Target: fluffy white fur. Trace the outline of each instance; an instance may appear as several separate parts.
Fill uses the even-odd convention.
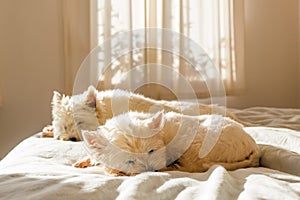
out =
[[[172,112],[165,114],[159,112],[154,115],[136,112],[129,112],[113,118],[100,127],[95,131],[84,131],[83,134],[87,148],[93,158],[98,161],[104,164],[107,169],[112,173],[131,175],[147,171],[154,171],[177,170],[191,172],[202,172],[217,164],[224,166],[227,170],[232,170],[245,167],[258,166],[259,162],[259,148],[253,139],[245,132],[240,124],[226,117],[222,117],[214,115],[188,116]],[[205,155],[201,157],[200,152],[207,147],[206,143],[213,147]],[[219,129],[215,125],[216,122],[220,124]],[[210,140],[215,137],[217,140]],[[216,141],[213,143],[209,142]]]
[[[90,87],[87,91],[82,94],[70,97],[63,95],[59,94],[58,92],[54,92],[52,103],[52,114],[53,122],[52,120],[53,130],[53,134],[55,138],[63,140],[68,140],[77,141],[81,140],[81,136],[80,131],[83,130],[95,130],[99,125],[98,120],[96,117],[95,103],[96,99],[96,94],[94,88]]]
[[[172,111],[189,115],[195,115],[216,113],[225,114],[225,109],[217,106],[194,103],[175,101],[160,101],[147,98],[141,95],[122,90],[97,91],[94,87],[90,86],[87,91],[82,94],[71,97],[59,94],[58,92],[54,92],[52,103],[52,115],[53,119],[52,123],[54,132],[54,137],[58,139],[78,141],[82,139],[79,130],[95,130],[97,125],[103,125],[107,119],[110,119],[114,116],[130,111],[148,112],[153,113],[159,111],[159,110]],[[226,115],[238,121],[238,119],[233,115],[227,112]],[[96,115],[98,123],[96,123],[95,117]]]

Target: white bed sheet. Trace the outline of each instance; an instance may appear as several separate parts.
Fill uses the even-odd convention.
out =
[[[262,151],[261,167],[241,169],[229,172],[220,166],[214,166],[204,173],[166,172],[162,173],[158,172],[143,173],[133,177],[115,177],[106,175],[101,167],[93,167],[82,169],[75,168],[71,165],[86,156],[82,144],[78,142],[60,141],[49,138],[40,138],[38,134],[25,140],[12,150],[0,163],[0,199],[10,200],[17,199],[105,199],[175,199],[231,199],[279,199],[300,199],[300,132],[294,130],[282,128],[254,127],[248,127],[244,129],[260,144]],[[265,108],[271,112],[275,111],[273,109]],[[253,115],[250,115],[251,119],[255,119]],[[300,120],[292,124],[296,123],[300,124]]]
[[[283,108],[261,107],[249,107],[251,108],[241,109],[229,109],[229,111],[233,113],[240,119],[244,121],[249,122],[258,126],[276,127],[283,128],[287,128],[300,131],[300,109],[287,108]]]

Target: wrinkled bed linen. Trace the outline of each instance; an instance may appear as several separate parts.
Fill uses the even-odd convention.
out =
[[[6,200],[23,199],[53,199],[57,200],[64,199],[117,199],[121,200],[134,199],[183,199],[220,199],[224,200],[241,199],[281,199],[300,199],[300,132],[286,128],[246,127],[245,129],[259,144],[262,151],[261,167],[240,169],[233,171],[228,171],[220,166],[214,166],[204,173],[190,173],[174,171],[170,172],[151,172],[143,173],[133,177],[115,177],[106,175],[103,169],[99,166],[81,169],[72,167],[73,163],[84,158],[87,154],[80,142],[59,141],[52,138],[40,138],[40,134],[35,135],[23,141],[10,152],[0,163],[0,199]],[[250,115],[248,119],[254,120],[254,116]],[[294,123],[291,128],[298,127]],[[293,121],[296,116],[290,117]]]
[[[241,169],[233,171],[226,171],[222,166],[215,166],[205,173],[168,172],[164,173],[143,173],[134,177],[114,177],[106,175],[101,167],[92,167],[83,169],[79,169],[72,167],[73,163],[85,157],[85,152],[81,143],[77,142],[59,141],[48,138],[41,138],[34,136],[25,140],[20,144],[4,159],[0,162],[0,199],[34,199],[238,199],[295,199],[299,198],[300,192],[300,181],[299,168],[290,166],[299,166],[300,155],[289,151],[281,152],[281,150],[287,144],[283,143],[276,144],[277,148],[273,146],[279,153],[273,151],[269,152],[268,146],[264,146],[262,159],[264,167]],[[269,127],[265,129],[259,128],[251,128],[250,132],[255,132],[254,137],[258,134],[258,140],[263,141],[268,139],[261,136],[265,131],[270,133]],[[290,148],[296,152],[300,152],[300,148]],[[278,166],[278,160],[283,162]]]
[[[274,127],[283,128],[287,128],[300,131],[300,109],[284,108],[259,107],[249,107],[251,108],[241,109],[242,110],[236,109],[228,109],[229,111],[233,113],[240,119],[244,121],[249,122],[255,125],[259,126]]]

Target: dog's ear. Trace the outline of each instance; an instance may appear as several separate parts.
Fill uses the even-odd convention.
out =
[[[83,138],[85,143],[90,150],[94,150],[101,151],[107,146],[109,142],[106,138],[101,132],[99,129],[96,131],[82,131]]]
[[[97,89],[96,91],[95,87],[91,86],[90,85],[87,92],[86,103],[89,107],[96,108],[96,103]]]
[[[163,110],[158,112],[154,115],[154,116],[150,118],[148,123],[149,127],[153,130],[157,130],[157,131],[162,129],[164,125],[165,121],[164,111]]]
[[[59,92],[55,91],[54,90],[51,104],[52,106],[52,118],[55,119],[59,114],[61,110],[62,106],[62,99],[63,97]]]
[[[55,106],[59,104],[61,104],[62,96],[59,92],[55,91],[53,93],[52,101],[52,105]]]

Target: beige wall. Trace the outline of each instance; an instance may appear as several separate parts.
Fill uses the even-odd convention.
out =
[[[299,35],[298,22],[298,0],[291,0],[287,1],[277,0],[245,0],[245,56],[246,78],[246,93],[240,97],[236,98],[229,98],[228,105],[240,107],[259,106],[294,107],[299,105],[297,101],[299,90],[298,81],[300,77],[298,72],[299,68],[299,59],[298,50],[299,46],[298,39]]]
[[[28,0],[24,1],[10,0],[1,1],[0,10],[0,65],[3,72],[0,76],[4,81],[2,94],[3,104],[0,108],[0,159],[12,148],[19,142],[25,138],[39,131],[46,125],[51,123],[51,101],[53,90],[71,93],[72,80],[76,74],[76,70],[89,51],[90,46],[88,17],[89,5],[88,1],[74,0]]]
[[[41,130],[43,126],[50,123],[50,100],[54,89],[64,91],[64,73],[63,66],[64,62],[63,39],[62,7],[60,0],[28,0],[24,1],[8,0],[2,0],[0,4],[0,65],[3,69],[4,86],[3,91],[3,105],[0,109],[0,159],[14,146],[23,139]]]
[[[298,81],[298,106],[300,109],[300,1],[298,1],[298,79],[297,77]]]
[[[14,146],[23,139],[41,130],[43,126],[51,122],[50,107],[50,102],[53,90],[65,91],[64,45],[69,43],[64,42],[63,13],[63,0],[28,0],[24,1],[8,0],[2,0],[0,8],[0,65],[3,70],[4,85],[3,96],[3,105],[0,109],[0,159]],[[300,105],[300,70],[299,39],[299,29],[298,0],[245,0],[246,17],[245,22],[245,51],[246,79],[247,92],[242,96],[229,99],[229,106],[246,107],[259,105],[260,106],[295,107]],[[77,41],[77,37],[72,39]],[[83,47],[79,44],[78,48]]]

